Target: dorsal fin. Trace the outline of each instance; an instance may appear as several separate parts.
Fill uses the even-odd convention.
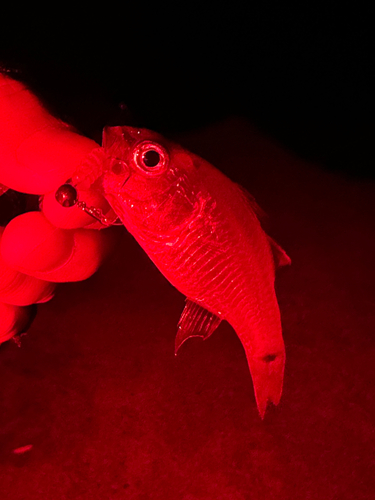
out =
[[[276,269],[283,266],[290,265],[292,260],[290,258],[278,243],[275,242],[271,237],[267,235],[270,245],[274,259]],[[262,225],[262,221],[267,217],[266,213],[263,210],[256,202],[254,197],[241,185],[237,185],[242,196],[244,201],[255,214]]]
[[[261,221],[267,218],[267,215],[265,211],[259,206],[254,197],[248,190],[241,185],[240,184],[236,184],[238,191],[242,197],[242,198],[251,210],[253,212],[254,212],[258,219]]]
[[[271,237],[267,235],[273,255],[275,264],[275,268],[277,268],[291,264],[291,260],[290,258],[286,253]]]
[[[175,355],[184,342],[191,337],[202,337],[204,341],[214,332],[221,322],[220,318],[194,302],[186,298],[186,303],[178,324],[178,330],[175,341]]]

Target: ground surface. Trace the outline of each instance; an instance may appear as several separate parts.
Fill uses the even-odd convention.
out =
[[[39,313],[20,349],[11,341],[0,347],[0,489],[3,500],[93,500],[97,499],[178,500],[371,500],[375,494],[375,307],[375,233],[374,182],[358,181],[325,171],[319,165],[309,164],[256,132],[248,123],[234,118],[177,138],[247,188],[268,214],[269,233],[284,247],[294,261],[290,268],[279,270],[276,286],[283,320],[287,359],[284,391],[280,406],[270,408],[263,422],[258,416],[244,351],[233,330],[224,323],[208,341],[191,340],[174,356],[174,335],[184,300],[156,269],[125,230],[116,251],[96,275],[85,282],[61,286],[55,299],[39,308]],[[14,449],[31,444],[33,448],[22,454],[13,454]]]

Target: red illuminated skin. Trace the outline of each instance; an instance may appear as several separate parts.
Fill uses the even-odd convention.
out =
[[[207,162],[150,131],[124,127],[105,128],[103,141],[108,157],[107,171],[103,179],[104,194],[121,220],[166,278],[186,297],[232,325],[244,347],[253,381],[258,410],[263,419],[268,401],[278,405],[282,392],[285,357],[279,310],[274,288],[275,265],[270,243],[256,216],[254,203],[250,201],[239,187]]]
[[[76,206],[69,208],[62,207],[55,199],[55,191],[87,163],[92,164],[93,158],[99,159],[101,148],[93,141],[80,135],[69,126],[49,114],[34,94],[22,83],[2,73],[0,67],[0,197],[8,188],[25,193],[43,195],[42,210],[25,213],[14,218],[4,227],[0,227],[0,344],[27,330],[36,310],[31,304],[45,302],[52,298],[57,282],[76,281],[85,279],[92,275],[101,264],[113,244],[112,230],[96,231],[103,226]],[[78,190],[78,196],[89,205],[93,205],[106,214],[110,209],[108,203],[100,193],[89,190],[84,186]]]

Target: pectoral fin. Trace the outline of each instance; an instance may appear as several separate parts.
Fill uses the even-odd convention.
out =
[[[178,324],[178,330],[175,341],[175,355],[184,342],[191,337],[202,337],[204,341],[214,332],[221,322],[220,318],[199,305],[188,299],[186,299],[186,303]]]

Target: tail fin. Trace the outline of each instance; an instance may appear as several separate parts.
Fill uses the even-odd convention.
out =
[[[285,352],[279,352],[277,353],[271,354],[258,358],[248,356],[248,363],[252,377],[256,401],[259,413],[263,420],[267,407],[269,401],[278,406],[282,393],[284,372],[285,360]]]

